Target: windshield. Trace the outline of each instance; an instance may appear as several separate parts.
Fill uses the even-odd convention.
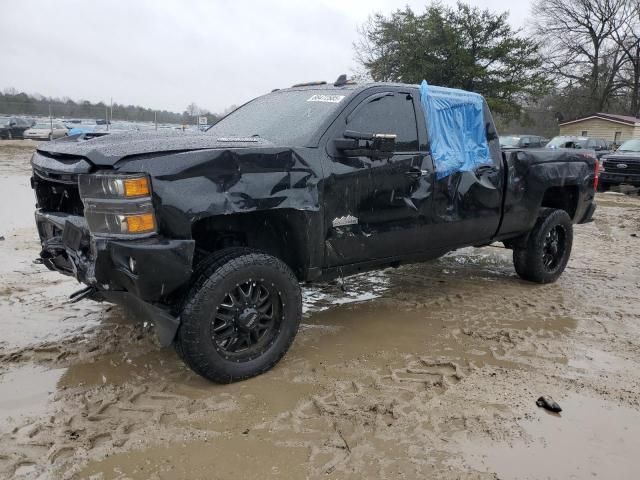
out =
[[[631,140],[628,140],[623,143],[618,150],[618,151],[623,152],[627,151],[630,152],[640,152],[640,139],[635,139]]]
[[[0,118],[0,125],[5,126],[5,125],[9,125],[10,119],[11,118]]]
[[[332,90],[296,90],[276,92],[257,98],[228,115],[209,129],[206,133],[220,137],[259,137],[280,145],[305,146],[323,123],[339,108],[344,104],[346,95]]]
[[[37,123],[36,125],[31,128],[38,129],[50,129],[51,127],[50,123]],[[56,124],[54,124],[54,127],[56,127]]]
[[[500,135],[499,140],[501,146],[512,147],[516,147],[519,145],[520,137],[514,136],[501,136]]]

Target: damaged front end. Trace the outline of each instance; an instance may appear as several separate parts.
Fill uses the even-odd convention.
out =
[[[33,169],[32,185],[37,197],[36,223],[42,247],[40,260],[47,268],[75,278],[89,287],[79,297],[121,304],[133,312],[137,319],[155,322],[161,344],[168,345],[172,342],[179,325],[179,319],[170,312],[168,299],[187,283],[190,278],[195,241],[186,239],[170,239],[162,236],[155,218],[150,179],[144,175],[118,175],[115,171],[90,173],[90,165],[82,158],[52,158],[36,152],[32,161]]]

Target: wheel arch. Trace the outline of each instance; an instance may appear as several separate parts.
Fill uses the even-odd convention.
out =
[[[580,192],[577,185],[565,185],[561,186],[552,186],[546,189],[543,194],[540,206],[540,208],[546,208],[557,209],[566,211],[570,218],[575,221],[579,200]]]
[[[196,250],[205,255],[227,247],[241,246],[248,247],[274,256],[285,262],[292,270],[300,281],[307,279],[310,269],[317,261],[318,252],[313,250],[313,246],[321,243],[313,239],[317,217],[317,212],[308,212],[291,209],[274,209],[274,210],[212,216],[200,219],[192,224],[192,237],[196,243]]]

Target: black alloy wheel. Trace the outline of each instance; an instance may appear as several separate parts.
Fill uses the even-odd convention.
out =
[[[181,323],[175,340],[176,351],[189,367],[201,376],[218,383],[229,383],[253,377],[269,370],[285,355],[294,340],[302,315],[302,302],[300,286],[297,278],[288,265],[276,257],[242,247],[232,247],[212,254],[200,260],[195,269],[192,282],[183,301],[179,315]]]
[[[273,343],[277,335],[283,314],[281,297],[273,285],[265,285],[262,280],[250,279],[246,282],[236,286],[224,296],[224,300],[217,308],[211,324],[211,338],[217,349],[225,359],[232,359],[243,361],[254,359]]]
[[[528,234],[524,243],[518,242],[513,250],[513,259],[516,273],[525,280],[538,283],[551,283],[558,279],[565,269],[570,257],[573,240],[573,227],[571,218],[566,211],[558,209],[542,208],[539,216],[533,228]]]
[[[564,257],[565,247],[565,241],[566,233],[562,225],[556,225],[549,231],[545,237],[544,242],[542,255],[543,255],[542,261],[545,268],[548,272],[554,272]]]

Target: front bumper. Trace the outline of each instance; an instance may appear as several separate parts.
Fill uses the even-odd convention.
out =
[[[608,171],[602,171],[599,176],[599,180],[601,183],[604,182],[611,184],[626,184],[636,186],[640,186],[640,175],[636,174],[613,173]]]
[[[161,337],[173,337],[179,321],[167,312],[161,303],[187,283],[191,277],[193,254],[196,243],[192,240],[180,240],[168,239],[158,236],[136,240],[115,240],[91,237],[85,219],[80,216],[36,210],[35,217],[42,247],[40,256],[43,263],[51,270],[75,277],[78,281],[95,288],[98,298],[128,306],[138,318],[162,324],[158,330],[162,344],[168,343]],[[164,336],[161,330],[168,330]]]

